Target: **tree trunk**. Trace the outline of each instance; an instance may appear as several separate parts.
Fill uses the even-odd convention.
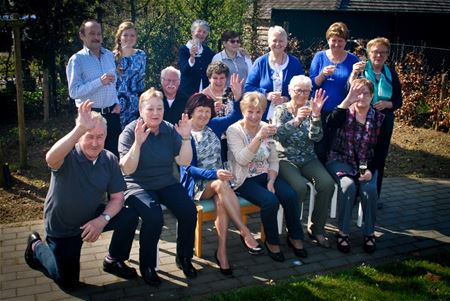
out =
[[[21,51],[20,28],[20,24],[18,20],[13,25],[13,35],[15,58],[16,87],[17,103],[18,125],[19,142],[19,146],[20,168],[27,168],[27,153],[25,133],[24,105],[23,100],[23,91],[22,72]]]
[[[49,73],[47,68],[44,68],[43,75],[43,99],[44,119],[44,123],[47,123],[49,120],[49,105],[50,101],[49,96],[50,92],[49,87]]]

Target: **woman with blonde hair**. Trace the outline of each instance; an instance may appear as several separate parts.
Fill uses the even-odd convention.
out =
[[[374,96],[371,103],[375,110],[379,111],[385,115],[386,126],[385,131],[381,132],[379,138],[382,143],[382,159],[379,164],[377,183],[377,188],[378,198],[380,197],[386,157],[387,157],[394,126],[394,112],[401,107],[403,102],[400,81],[398,75],[394,69],[387,65],[387,60],[389,56],[391,46],[389,40],[383,37],[379,37],[369,41],[366,46],[369,60],[366,64],[354,64],[351,78],[351,82],[361,74],[373,83],[374,87]],[[381,206],[382,202],[377,205]]]
[[[163,93],[152,88],[141,94],[139,106],[140,118],[127,125],[121,134],[119,140],[120,165],[127,187],[124,193],[127,206],[138,213],[142,220],[139,238],[140,244],[139,264],[142,277],[149,284],[154,286],[159,285],[161,281],[155,270],[157,255],[157,247],[164,222],[161,204],[167,207],[173,214],[178,221],[177,234],[176,261],[177,265],[189,279],[197,276],[197,272],[191,262],[193,252],[197,212],[194,204],[184,188],[173,175],[173,166],[175,161],[179,165],[189,165],[192,159],[192,150],[190,141],[191,127],[191,122],[188,118],[187,114],[183,114],[180,121],[175,126],[163,120],[164,110]]]
[[[137,42],[137,34],[135,25],[132,22],[127,21],[120,23],[115,35],[115,46],[113,51],[115,56],[117,79],[116,87],[119,101],[121,107],[120,118],[122,128],[139,116],[138,102],[140,94],[144,91],[145,82],[146,56],[145,52],[139,49],[134,48]]]
[[[265,123],[261,120],[266,108],[267,102],[266,97],[257,91],[244,94],[240,104],[243,119],[230,126],[226,132],[228,145],[228,159],[231,164],[235,183],[235,191],[250,202],[261,208],[261,218],[266,236],[265,246],[270,257],[275,261],[281,262],[285,260],[284,254],[281,250],[277,224],[277,214],[280,204],[284,209],[284,215],[288,231],[287,244],[294,252],[297,257],[308,257],[302,242],[304,236],[300,220],[300,209],[297,194],[282,178],[278,177],[279,164],[277,151],[272,137],[277,131],[276,126]]]

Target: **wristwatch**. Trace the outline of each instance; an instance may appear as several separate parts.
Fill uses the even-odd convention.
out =
[[[109,222],[111,220],[111,216],[106,213],[102,213],[101,215],[102,215],[106,222]]]

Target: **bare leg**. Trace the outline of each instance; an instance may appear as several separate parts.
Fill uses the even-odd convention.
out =
[[[223,205],[224,202],[220,199],[218,195],[214,195],[214,199],[216,203],[216,217],[215,224],[218,237],[218,243],[217,256],[219,260],[222,269],[229,269],[229,264],[227,256],[226,243],[227,245],[227,239],[229,220],[226,209]]]
[[[256,247],[259,245],[253,236],[248,228],[243,222],[241,218],[240,206],[239,201],[235,193],[231,188],[228,183],[220,180],[216,180],[211,182],[211,188],[219,197],[222,201],[229,218],[239,230],[241,235],[244,239],[247,245],[252,248]]]

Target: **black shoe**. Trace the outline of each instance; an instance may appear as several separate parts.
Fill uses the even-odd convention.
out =
[[[109,262],[105,259],[103,262],[103,271],[113,274],[117,276],[125,279],[129,279],[137,277],[137,274],[135,269],[126,265],[124,261],[115,261]]]
[[[161,281],[154,267],[140,267],[141,276],[146,283],[152,286],[159,286],[161,283]]]
[[[28,265],[31,268],[36,270],[40,268],[41,264],[37,261],[35,259],[33,254],[32,245],[37,241],[41,240],[40,234],[34,231],[28,236],[27,242],[27,246],[24,255],[25,261]]]
[[[179,269],[181,269],[187,278],[195,278],[197,277],[197,273],[196,269],[193,266],[190,258],[185,258],[181,256],[176,256],[176,264]]]
[[[273,260],[279,262],[283,262],[285,259],[284,255],[281,251],[276,253],[272,252],[267,245],[267,241],[266,240],[265,244],[268,254]]]
[[[295,255],[298,257],[302,258],[306,258],[307,257],[307,253],[305,249],[303,248],[296,248],[293,244],[288,235],[287,239],[287,243],[288,247],[289,247],[293,250]]]
[[[327,237],[323,235],[323,239],[322,240],[318,239],[316,235],[313,235],[308,229],[307,233],[309,237],[310,238],[312,243],[322,247],[325,248],[331,248],[331,245]]]
[[[240,235],[240,238],[242,243],[247,250],[249,254],[254,255],[259,255],[263,253],[264,251],[263,247],[259,244],[255,247],[254,248],[247,246],[247,245],[243,236]]]
[[[216,262],[219,267],[221,273],[225,276],[230,278],[233,277],[233,272],[231,267],[227,268],[228,269],[223,269],[221,266],[220,262],[217,256],[217,249],[215,252],[215,258]]]
[[[348,253],[349,252],[351,248],[348,235],[344,236],[338,233],[336,234],[337,244],[337,248],[340,252],[344,253]],[[345,242],[346,244],[344,245],[343,243]]]
[[[376,243],[374,234],[369,236],[364,236],[363,241],[363,248],[366,253],[373,253],[376,249]],[[373,244],[368,244],[368,242],[370,242]]]

